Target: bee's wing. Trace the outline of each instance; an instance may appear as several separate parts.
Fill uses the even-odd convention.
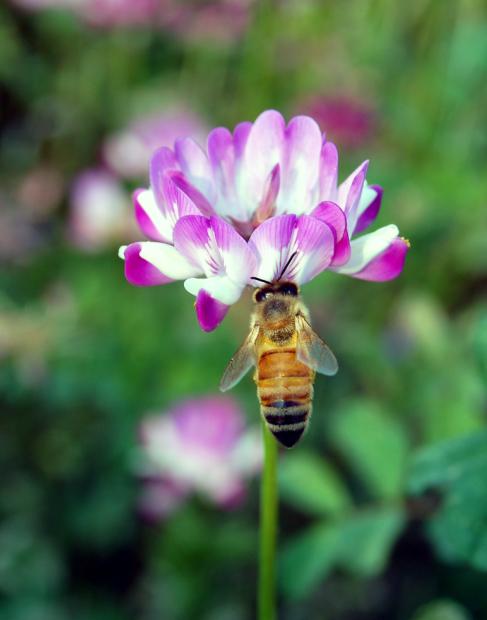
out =
[[[302,315],[296,315],[297,345],[297,357],[299,361],[321,374],[332,376],[336,374],[338,370],[338,363],[332,351],[314,331],[306,320]]]
[[[220,389],[223,393],[235,386],[255,363],[255,342],[258,335],[259,329],[258,325],[254,325],[243,343],[231,359],[226,368],[220,382]]]

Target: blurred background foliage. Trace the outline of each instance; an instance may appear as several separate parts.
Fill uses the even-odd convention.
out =
[[[487,435],[484,427],[487,410],[487,10],[483,0],[338,1],[268,0],[261,2],[157,2],[147,15],[125,15],[124,3],[95,2],[83,11],[58,4],[26,0],[0,6],[0,264],[0,463],[0,616],[1,620],[245,619],[254,617],[258,483],[251,481],[245,503],[227,512],[196,496],[160,523],[148,523],[136,508],[141,487],[134,466],[139,422],[146,413],[163,411],[178,399],[216,392],[221,371],[246,332],[251,299],[239,302],[216,333],[202,334],[195,319],[191,300],[180,285],[136,290],[125,282],[117,244],[140,238],[133,228],[128,193],[148,179],[140,170],[120,175],[106,153],[106,142],[143,117],[187,111],[205,127],[251,120],[263,109],[274,106],[287,115],[312,112],[341,150],[341,178],[370,156],[369,180],[386,188],[379,225],[394,222],[413,244],[402,277],[385,285],[361,282],[331,273],[317,278],[303,290],[316,328],[335,350],[342,368],[335,379],[317,378],[312,428],[298,448],[281,456],[280,617],[286,620],[468,620],[487,617]],[[86,169],[100,171],[109,178],[100,212],[76,200],[74,187]],[[251,426],[259,424],[254,387],[248,378],[234,390]],[[227,7],[238,4],[238,21]]]

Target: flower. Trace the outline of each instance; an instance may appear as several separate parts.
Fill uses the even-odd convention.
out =
[[[103,29],[138,28],[164,30],[192,43],[199,43],[203,42],[207,45],[219,45],[233,43],[243,35],[250,20],[253,0],[210,0],[203,3],[199,0],[188,0],[184,2],[180,0],[10,0],[13,4],[27,11],[35,12],[55,9],[69,11],[89,26]]]
[[[180,135],[191,135],[197,138],[204,136],[206,131],[204,123],[200,117],[180,104],[178,107],[169,107],[161,113],[136,119],[121,131],[111,136],[104,142],[103,149],[104,159],[109,168],[116,174],[125,178],[137,178],[145,174],[150,161],[151,156],[156,149],[162,146],[171,146]]]
[[[193,492],[199,493],[221,507],[234,507],[245,495],[245,479],[259,470],[262,458],[259,434],[253,431],[244,432],[244,420],[242,412],[233,398],[218,396],[208,396],[180,402],[167,412],[144,419],[140,428],[142,459],[141,473],[144,481],[144,489],[140,503],[142,513],[151,518],[158,519],[172,512]]]
[[[376,122],[376,116],[372,107],[359,99],[344,95],[331,97],[316,96],[301,104],[302,108],[317,121],[320,127],[325,127],[330,135],[342,146],[348,149],[358,148],[365,145],[375,130]]]
[[[93,168],[82,172],[76,177],[71,188],[70,201],[70,210],[68,226],[70,240],[75,246],[88,251],[98,250],[108,245],[115,243],[131,230],[130,209],[130,199],[116,178],[110,173],[101,168]]]
[[[201,326],[206,332],[216,328],[247,285],[260,286],[255,277],[270,281],[291,280],[299,285],[307,282],[326,269],[367,280],[383,281],[396,277],[402,270],[409,243],[400,238],[396,225],[387,226],[354,239],[374,221],[380,209],[382,188],[366,183],[368,161],[364,162],[342,183],[338,184],[338,153],[334,144],[326,140],[313,118],[302,116],[294,117],[288,125],[277,111],[270,110],[261,114],[254,123],[244,122],[237,125],[232,134],[227,128],[216,128],[208,135],[206,152],[191,138],[177,139],[173,149],[163,147],[154,154],[150,168],[151,189],[137,190],[134,195],[135,214],[140,228],[149,240],[120,248],[120,256],[125,259],[125,275],[130,283],[140,286],[164,284],[176,280],[184,280],[185,289],[196,297],[196,313]]]

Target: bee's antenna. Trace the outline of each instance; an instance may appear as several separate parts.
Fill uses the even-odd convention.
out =
[[[265,283],[269,285],[272,285],[272,283],[266,280],[256,277],[252,277],[249,279],[251,279]]]
[[[279,282],[293,260],[296,255],[297,255],[297,251],[295,251],[290,257],[282,270],[280,275],[278,279]]]

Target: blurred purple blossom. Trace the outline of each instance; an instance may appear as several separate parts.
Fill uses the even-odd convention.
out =
[[[16,5],[28,11],[39,11],[49,9],[64,9],[72,12],[89,25],[98,28],[143,27],[148,29],[165,30],[191,42],[204,42],[208,44],[229,44],[242,35],[250,21],[250,10],[255,0],[211,0],[203,2],[196,0],[188,0],[184,2],[180,0],[10,0]]]
[[[237,506],[245,496],[245,480],[260,469],[262,457],[260,437],[258,431],[245,431],[245,419],[235,400],[221,396],[208,396],[183,401],[172,407],[168,412],[144,419],[140,428],[142,459],[140,470],[143,482],[143,489],[140,504],[142,514],[153,521],[162,518],[173,512],[191,493],[199,493],[220,507],[229,508]]]
[[[207,127],[201,118],[194,112],[181,106],[170,106],[162,113],[139,118],[135,120],[124,129],[107,138],[103,146],[103,156],[108,167],[116,174],[125,178],[137,178],[145,175],[149,165],[151,156],[159,148],[164,146],[172,148],[176,140],[182,136],[192,136],[199,140],[203,140],[207,132]]]
[[[133,220],[130,207],[130,198],[118,180],[110,173],[100,168],[96,168],[83,171],[75,179],[71,188],[70,201],[70,212],[68,226],[68,234],[73,245],[85,250],[98,250],[114,244],[131,230],[133,226]]]
[[[365,145],[370,139],[376,128],[376,114],[372,107],[359,98],[345,95],[341,96],[315,96],[302,103],[299,107],[303,112],[313,117],[318,123],[322,131],[326,131],[329,138],[335,141],[341,146],[348,149],[358,148]]]
[[[182,38],[195,43],[203,42],[207,44],[228,44],[241,37],[247,28],[250,20],[252,7],[256,0],[214,0],[203,2],[196,0],[181,2],[177,0],[166,0],[166,6],[163,19],[166,27],[177,34]]]

